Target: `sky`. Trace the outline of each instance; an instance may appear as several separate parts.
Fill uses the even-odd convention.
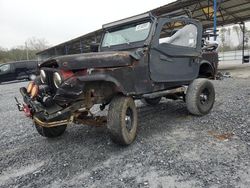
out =
[[[116,0],[57,0],[0,0],[0,47],[7,48],[9,49],[20,45],[24,45],[27,39],[33,37],[47,40],[50,46],[53,46],[101,28],[103,24],[107,23],[128,17],[148,11],[155,8],[169,3],[175,1],[175,0]]]

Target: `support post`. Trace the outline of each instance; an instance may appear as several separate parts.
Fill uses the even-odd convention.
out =
[[[68,53],[68,48],[66,44],[65,46],[65,55],[69,54]]]
[[[84,53],[83,52],[82,40],[80,40],[80,53]]]
[[[57,49],[55,47],[54,51],[54,55],[57,56]]]
[[[214,0],[214,4],[213,2],[214,6],[213,10],[214,8],[214,40],[218,39],[217,38],[217,0]]]
[[[245,50],[245,22],[243,22],[243,29],[242,27],[243,38],[242,51],[242,64],[246,63],[244,62]]]
[[[29,60],[29,55],[27,42],[25,42],[26,55],[26,59]]]

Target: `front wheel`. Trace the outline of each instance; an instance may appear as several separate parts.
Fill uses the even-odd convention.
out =
[[[187,108],[190,113],[194,115],[201,116],[209,113],[213,107],[215,99],[215,90],[213,85],[209,80],[205,79],[195,79],[189,86],[186,95],[186,100]]]
[[[110,105],[109,108],[107,123],[107,127],[110,134],[112,140],[116,143],[122,145],[129,145],[135,140],[137,132],[137,122],[138,120],[136,107],[134,101],[131,97],[119,96],[117,96],[112,100]]]
[[[37,131],[40,135],[44,137],[53,138],[61,136],[65,131],[67,127],[67,124],[55,127],[50,127],[50,128],[39,126],[36,122],[35,125]]]

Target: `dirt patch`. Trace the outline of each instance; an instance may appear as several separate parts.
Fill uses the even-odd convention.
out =
[[[219,134],[212,131],[208,131],[208,134],[212,136],[218,140],[222,141],[226,141],[230,139],[234,136],[234,133],[229,133]]]

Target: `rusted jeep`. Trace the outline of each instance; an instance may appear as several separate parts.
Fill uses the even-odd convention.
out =
[[[215,57],[213,63],[203,58],[204,54],[212,54],[202,51],[202,26],[198,21],[188,18],[154,17],[151,12],[104,25],[103,30],[103,36],[97,52],[56,57],[48,59],[40,65],[40,75],[36,81],[30,82],[27,87],[19,88],[24,100],[24,104],[18,103],[19,109],[24,111],[27,116],[31,117],[39,134],[46,137],[57,137],[63,133],[69,123],[93,124],[100,125],[105,124],[113,142],[123,145],[129,145],[134,141],[137,133],[137,126],[138,118],[135,100],[140,100],[149,105],[157,105],[163,97],[174,99],[182,98],[186,103],[188,111],[192,114],[200,116],[209,113],[213,106],[215,98],[215,91],[213,85],[207,78],[214,78],[216,73],[217,53],[213,53]],[[109,106],[107,117],[95,116],[91,111],[91,107],[100,104],[100,110],[104,110],[105,106]]]

